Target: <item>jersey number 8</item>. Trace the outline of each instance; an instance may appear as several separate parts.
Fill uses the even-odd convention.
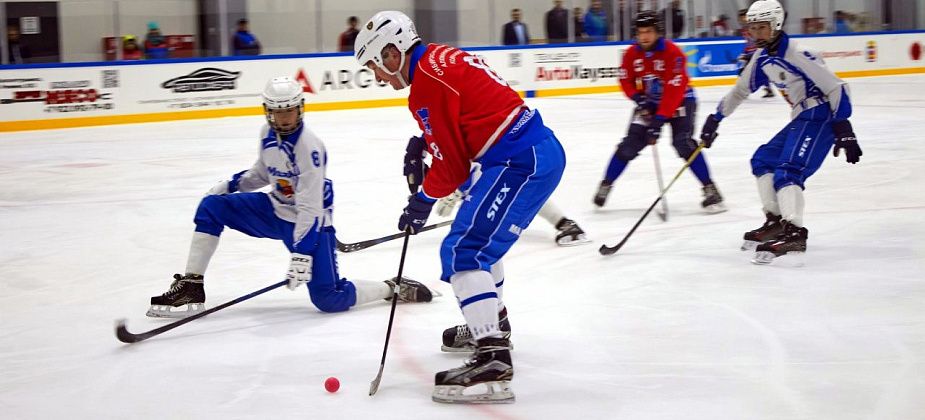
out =
[[[500,77],[489,67],[482,61],[481,57],[475,56],[464,56],[464,61],[470,65],[477,68],[482,69],[492,79],[503,86],[508,86],[508,84]]]

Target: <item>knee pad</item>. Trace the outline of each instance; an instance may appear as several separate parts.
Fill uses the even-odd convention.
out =
[[[628,162],[636,158],[641,150],[647,145],[646,136],[646,127],[636,124],[632,124],[627,135],[618,146],[615,154],[618,159]]]
[[[319,287],[311,288],[312,282],[307,285],[310,298],[313,304],[321,311],[327,313],[343,312],[349,309],[356,301],[356,296],[355,289],[351,290],[338,290],[334,287]]]

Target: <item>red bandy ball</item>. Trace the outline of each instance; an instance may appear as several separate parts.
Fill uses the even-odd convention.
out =
[[[340,385],[340,383],[338,379],[334,377],[330,377],[325,380],[324,384],[325,388],[328,392],[334,393],[335,392],[339,389]]]

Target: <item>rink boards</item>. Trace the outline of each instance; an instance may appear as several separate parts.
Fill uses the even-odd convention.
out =
[[[394,91],[390,86],[378,84],[370,70],[360,67],[350,54],[334,53],[236,58],[215,58],[121,62],[72,63],[8,66],[0,69],[0,132],[251,115],[261,114],[259,93],[268,79],[281,75],[292,76],[302,84],[309,111],[406,105],[407,91]],[[525,97],[535,97],[618,92],[618,67],[628,43],[593,43],[514,47],[475,47],[467,50],[482,57],[504,80]],[[795,37],[801,45],[817,52],[841,77],[856,77],[924,73],[923,50],[925,31],[904,32],[803,36]],[[745,45],[738,37],[703,41],[678,42],[688,58],[688,70],[695,86],[733,84],[739,66],[737,58]],[[425,65],[438,73],[451,57],[439,57]]]

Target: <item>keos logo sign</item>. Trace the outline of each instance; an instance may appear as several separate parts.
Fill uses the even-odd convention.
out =
[[[217,68],[201,68],[189,74],[171,79],[166,81],[161,84],[162,88],[171,90],[175,93],[200,92],[228,90],[232,90],[236,89],[236,81],[240,76],[241,72],[234,72]]]

